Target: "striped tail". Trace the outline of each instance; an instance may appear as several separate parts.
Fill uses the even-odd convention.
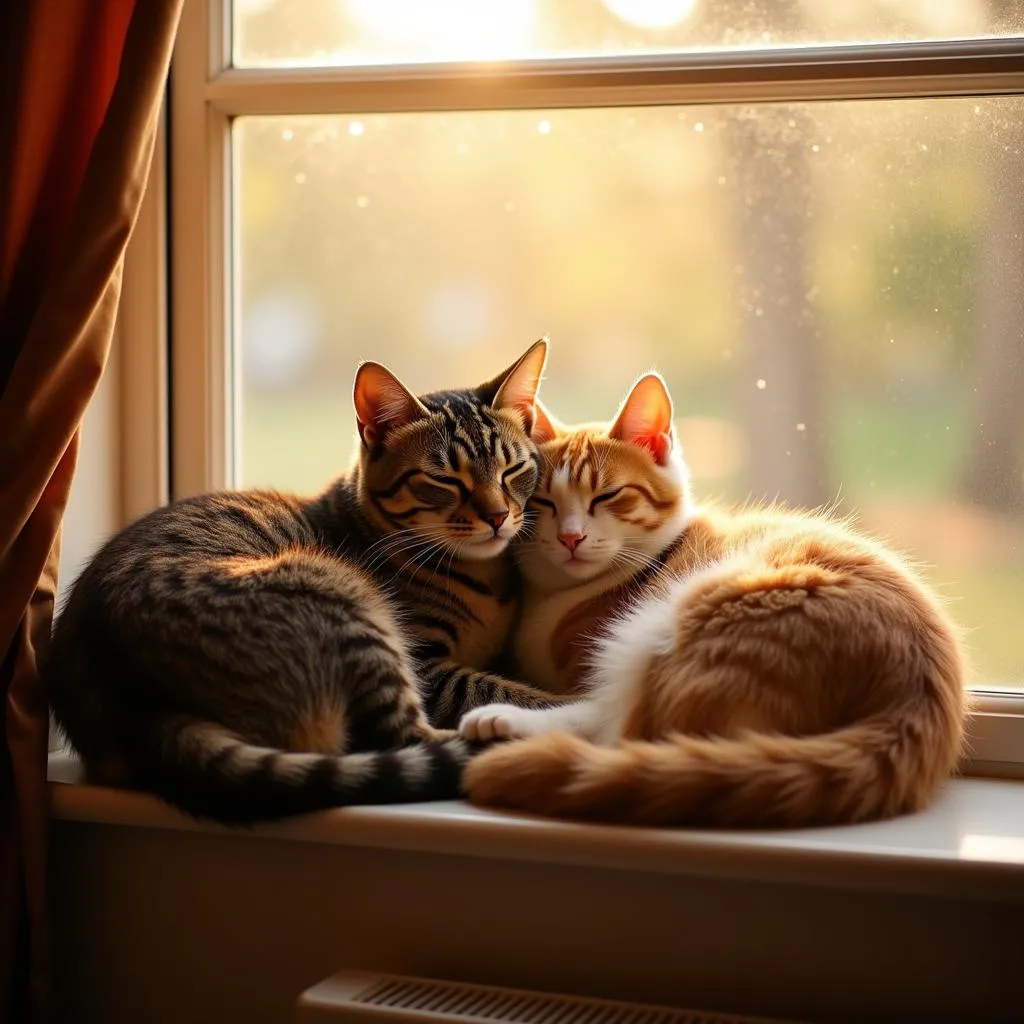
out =
[[[557,816],[648,825],[705,825],[755,827],[792,827],[860,822],[918,810],[930,801],[941,782],[954,770],[962,736],[955,723],[926,713],[916,719],[885,716],[823,735],[803,737],[750,734],[738,740],[678,736],[659,742],[627,742],[613,748],[601,747],[567,734],[554,732],[499,745],[477,756],[465,771],[464,788],[473,802]]]
[[[135,781],[188,814],[228,824],[251,824],[333,807],[458,799],[463,768],[476,751],[473,745],[459,739],[431,741],[385,751],[360,752],[336,756],[313,753],[295,753],[246,743],[236,734],[215,723],[184,716],[170,716],[135,730],[127,758]]]

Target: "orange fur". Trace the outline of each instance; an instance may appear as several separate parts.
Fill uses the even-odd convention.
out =
[[[738,511],[693,510],[670,552],[625,613],[600,638],[565,635],[573,614],[564,615],[556,628],[563,643],[590,643],[593,718],[573,736],[559,730],[559,711],[521,714],[510,733],[528,736],[483,752],[467,769],[463,787],[475,802],[575,818],[648,824],[706,824],[755,827],[820,825],[882,818],[923,808],[954,769],[962,746],[966,706],[965,659],[957,630],[934,595],[901,557],[825,515],[764,508]],[[558,465],[566,451],[586,452],[605,477],[592,484],[595,492],[636,469],[636,448],[591,428],[550,440],[542,451],[549,465]],[[555,594],[559,601],[576,589],[591,602],[602,578],[621,590],[624,577],[610,565],[607,574]],[[646,454],[646,473],[634,483],[654,488],[655,458]]]

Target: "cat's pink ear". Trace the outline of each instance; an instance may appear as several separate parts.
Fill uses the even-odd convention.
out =
[[[546,362],[548,350],[547,338],[542,338],[536,342],[510,367],[503,373],[478,389],[478,394],[496,410],[513,409],[520,414],[526,431],[531,433],[535,420],[535,402]]]
[[[608,433],[611,438],[628,442],[649,451],[659,465],[666,465],[673,446],[673,410],[672,401],[663,379],[657,373],[648,373],[636,383],[623,403]]]
[[[388,432],[415,420],[429,416],[429,410],[384,366],[375,362],[365,362],[358,368],[355,379],[353,396],[359,434],[365,446],[371,448],[384,442]]]
[[[542,444],[553,440],[562,434],[561,426],[542,404],[540,400],[536,399],[534,405],[534,421],[531,433],[532,440],[537,444]]]

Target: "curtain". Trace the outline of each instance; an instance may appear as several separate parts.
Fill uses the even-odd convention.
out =
[[[0,735],[0,1019],[41,1021],[46,1010],[48,971],[45,888],[47,702],[35,668],[51,631],[62,516],[74,471],[81,417],[99,381],[109,350],[119,296],[123,253],[138,211],[153,152],[157,121],[182,0],[18,0],[0,4],[0,707],[4,710]]]

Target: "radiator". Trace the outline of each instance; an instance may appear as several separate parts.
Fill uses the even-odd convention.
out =
[[[342,971],[309,989],[298,998],[294,1024],[798,1024],[793,1022],[641,1004],[460,983],[405,976]]]

